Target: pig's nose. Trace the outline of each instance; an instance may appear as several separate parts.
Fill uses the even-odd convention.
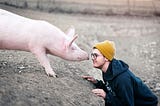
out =
[[[89,53],[87,59],[88,61],[89,59]]]

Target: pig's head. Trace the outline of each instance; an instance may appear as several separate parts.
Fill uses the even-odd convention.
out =
[[[89,56],[87,52],[79,48],[75,42],[74,42],[77,38],[79,36],[75,35],[75,29],[72,27],[71,27],[66,34],[67,35],[69,39],[66,40],[65,44],[65,48],[64,52],[65,50],[64,57],[63,58],[67,60],[73,61],[77,61],[88,60],[89,58]],[[74,35],[76,36],[73,36]]]
[[[77,35],[72,38],[72,39],[67,41],[65,45],[65,49],[64,58],[67,60],[73,61],[77,61],[88,60],[89,58],[89,56],[87,52],[79,48],[74,42],[77,38],[78,36]]]

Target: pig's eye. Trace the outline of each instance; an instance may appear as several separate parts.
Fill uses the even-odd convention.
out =
[[[75,50],[76,48],[75,47],[71,47],[71,50]]]

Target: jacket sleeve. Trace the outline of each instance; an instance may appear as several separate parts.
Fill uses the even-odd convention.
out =
[[[103,89],[105,92],[106,90],[106,89],[105,85],[102,80],[97,80],[97,83],[93,85],[97,86],[96,87],[96,88]]]
[[[105,106],[126,106],[124,105],[123,105],[121,101],[114,95],[110,92],[109,91],[104,99],[105,101]]]
[[[117,79],[117,82],[115,82],[115,87],[116,85],[115,92],[116,95],[112,94],[113,93],[108,92],[105,99],[106,103],[111,104],[113,104],[110,106],[134,106],[134,97],[133,86],[131,82],[131,79],[129,78],[123,78],[121,77]]]
[[[96,87],[96,88],[103,89],[106,93],[106,97],[104,98],[105,102],[106,105],[104,106],[125,106],[123,105],[122,105],[121,101],[114,95],[116,94],[112,94],[114,93],[108,91],[105,85],[102,80],[97,80],[97,83],[93,85],[97,86]]]

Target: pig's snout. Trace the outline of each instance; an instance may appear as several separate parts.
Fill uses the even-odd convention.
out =
[[[86,60],[89,60],[89,55],[86,51],[85,56],[86,56]]]
[[[80,57],[78,57],[77,61],[89,60],[89,57],[84,58]]]
[[[82,56],[78,56],[78,60],[82,61],[83,60],[89,60],[89,54],[88,53],[84,53],[84,55]]]
[[[79,60],[89,60],[89,56],[85,58],[83,58],[79,57]]]
[[[89,55],[88,53],[87,60],[89,60]]]

